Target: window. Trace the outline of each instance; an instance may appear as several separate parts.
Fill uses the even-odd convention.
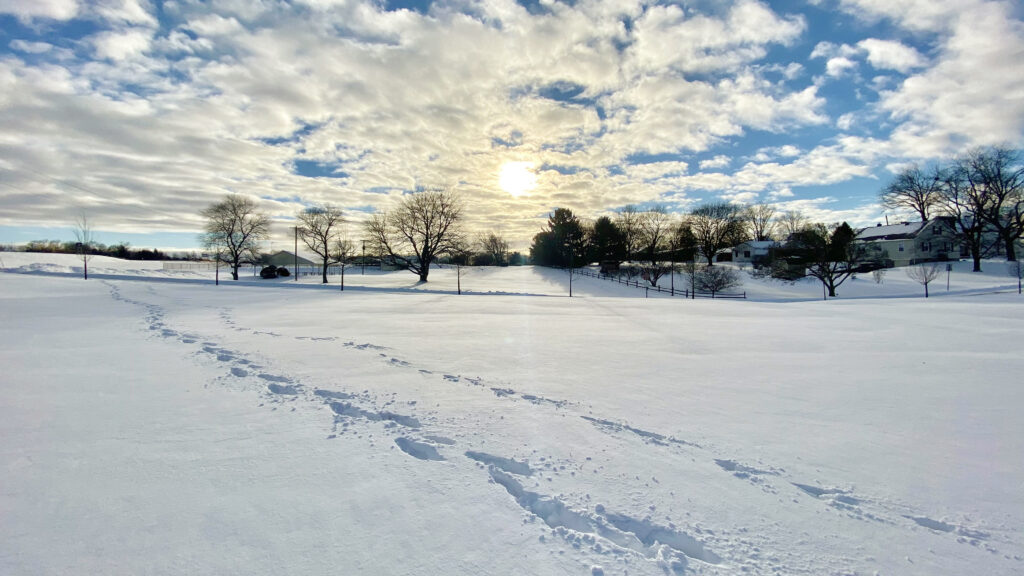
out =
[[[899,242],[898,246],[898,250],[899,252],[903,252],[905,249],[904,242]]]
[[[923,242],[921,245],[921,251],[925,252],[929,252],[931,250],[931,246],[930,242]]]

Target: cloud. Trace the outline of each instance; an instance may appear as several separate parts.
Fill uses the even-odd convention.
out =
[[[713,158],[706,160],[700,162],[699,166],[701,170],[716,169],[724,168],[728,167],[731,162],[731,157],[724,155],[718,155]]]
[[[850,59],[845,57],[840,56],[838,57],[830,58],[826,64],[826,73],[832,77],[842,77],[847,71],[851,71],[857,67],[857,63]]]
[[[851,44],[817,43],[812,54],[860,90],[865,86],[852,69],[863,64],[888,71],[878,103],[862,105],[809,83],[803,63],[790,61],[812,32],[803,16],[777,13],[765,2],[744,1],[693,8],[633,1],[550,3],[532,13],[516,3],[453,1],[433,4],[426,13],[384,10],[380,2],[310,0],[302,4],[267,2],[163,3],[158,23],[150,2],[93,2],[76,9],[90,36],[64,39],[27,27],[0,60],[0,155],[4,167],[0,224],[52,224],[86,209],[101,225],[126,231],[199,229],[199,210],[230,191],[258,197],[283,226],[303,202],[332,202],[349,210],[354,231],[368,206],[386,209],[417,185],[447,185],[465,194],[470,225],[504,230],[511,238],[529,239],[553,206],[567,206],[587,218],[629,203],[666,202],[681,209],[704,197],[797,199],[808,190],[867,176],[900,154],[925,152],[924,142],[944,150],[965,131],[1005,122],[995,133],[1013,134],[1017,75],[1011,74],[1019,23],[1007,17],[987,35],[976,25],[929,42],[928,59],[906,44],[884,38],[850,39]],[[509,161],[537,165],[537,187],[527,196],[513,198],[498,186],[499,169]],[[334,178],[317,178],[295,173],[302,161],[315,162]],[[1004,95],[988,94],[950,79],[1003,91]],[[836,132],[858,128],[856,139]],[[984,59],[995,56],[991,78]]]
[[[913,69],[923,67],[926,63],[925,58],[916,50],[899,42],[870,38],[858,42],[857,46],[867,51],[867,58],[871,65],[878,69],[885,69],[894,70],[905,73]]]
[[[12,40],[9,45],[13,50],[31,54],[42,54],[48,52],[54,48],[52,44],[45,42],[30,42],[22,40]]]
[[[987,3],[985,0],[904,0],[897,2],[886,0],[840,0],[841,9],[859,18],[870,21],[882,19],[889,19],[910,30],[921,32],[943,30],[961,14],[970,13]]]
[[[1019,96],[1024,90],[1024,77],[1018,72],[1024,57],[1024,23],[1012,18],[1011,7],[1001,3],[986,3],[969,12],[963,12],[950,23],[952,33],[943,45],[933,66],[905,79],[898,88],[883,93],[879,108],[899,123],[891,138],[901,154],[911,158],[927,158],[958,153],[971,146],[1020,141],[1024,134],[1024,101]]]
[[[149,50],[152,40],[152,31],[148,29],[134,28],[124,31],[106,32],[95,35],[92,40],[97,57],[117,61],[126,60],[140,57]]]
[[[36,18],[59,20],[68,20],[75,17],[79,11],[79,3],[75,0],[0,0],[0,13],[12,14],[25,22]]]

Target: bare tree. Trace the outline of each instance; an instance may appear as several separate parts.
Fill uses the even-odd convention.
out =
[[[616,218],[616,224],[622,235],[622,241],[626,259],[630,261],[640,249],[640,241],[642,232],[640,211],[635,205],[627,205],[620,210]]]
[[[83,278],[88,280],[88,261],[92,256],[91,252],[95,242],[93,232],[90,224],[84,215],[80,215],[75,221],[73,229],[73,233],[76,239],[76,250],[83,260]]]
[[[755,241],[762,241],[769,240],[773,238],[776,226],[774,219],[776,211],[774,207],[770,205],[761,203],[749,206],[744,210],[742,216],[745,221],[748,235],[752,237]]]
[[[220,202],[215,203],[202,211],[201,215],[206,218],[205,233],[200,236],[201,244],[210,249],[216,251],[217,255],[231,266],[233,279],[238,281],[238,269],[243,261],[257,261],[259,257],[259,244],[269,236],[270,218],[257,210],[257,203],[248,197],[232,194]]]
[[[328,284],[328,267],[334,260],[332,256],[340,233],[343,220],[342,210],[330,204],[322,204],[308,207],[297,214],[297,219],[300,224],[298,233],[307,247],[313,252],[319,256],[322,262],[322,283]]]
[[[421,189],[415,193],[405,196],[397,208],[386,214],[375,214],[366,223],[366,232],[380,250],[418,276],[421,282],[427,282],[431,263],[440,255],[450,252],[456,243],[463,238],[459,226],[463,208],[462,200],[453,191],[440,189]]]
[[[1024,165],[1018,152],[1005,147],[993,147],[973,150],[960,160],[959,164],[965,176],[967,184],[972,189],[974,194],[983,198],[983,210],[977,215],[995,230],[1006,251],[1007,260],[1016,260],[1016,243],[1024,234]]]
[[[339,264],[341,269],[340,290],[344,292],[344,282],[345,268],[347,264],[353,257],[355,253],[355,243],[349,239],[336,238],[331,250],[330,260]]]
[[[509,244],[503,237],[496,233],[491,232],[480,236],[478,243],[482,252],[490,256],[491,261],[494,265],[503,266],[508,264],[508,256]]]
[[[943,174],[941,169],[937,166],[927,171],[923,170],[916,165],[912,165],[902,170],[880,193],[881,204],[886,208],[894,210],[912,210],[916,212],[923,222],[928,220],[929,212],[941,203],[941,192],[943,184]]]
[[[906,269],[906,273],[909,278],[923,285],[925,290],[925,296],[927,299],[929,295],[928,286],[936,277],[937,278],[943,267],[943,265],[933,262],[911,266]]]
[[[672,218],[664,206],[657,206],[648,211],[638,213],[640,234],[638,240],[638,252],[642,260],[646,263],[643,269],[644,278],[653,286],[657,286],[659,279],[671,271],[671,267],[664,264],[665,256],[672,247],[673,234],[676,228]]]
[[[687,222],[692,233],[697,247],[707,260],[709,266],[713,264],[714,256],[720,250],[738,244],[746,239],[743,223],[741,219],[742,209],[737,205],[726,202],[716,202],[699,206],[688,215]]]
[[[473,250],[473,248],[468,241],[463,237],[454,239],[448,252],[452,262],[456,264],[457,280],[457,294],[461,295],[461,268],[468,263]]]
[[[778,226],[783,236],[782,241],[793,235],[806,229],[810,224],[809,219],[802,213],[798,210],[789,210],[781,214],[777,220]]]
[[[967,168],[959,163],[944,173],[941,195],[941,210],[954,219],[956,229],[961,241],[967,248],[973,261],[973,272],[981,272],[981,261],[991,248],[985,240],[986,223],[979,215],[985,212],[986,199],[982,189],[969,184]]]

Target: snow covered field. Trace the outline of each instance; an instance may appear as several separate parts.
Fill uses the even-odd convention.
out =
[[[925,301],[922,288],[895,269],[878,285],[867,275],[842,285],[839,299],[821,302],[819,283],[787,284],[746,280],[747,301],[673,299],[595,279],[576,277],[569,300],[565,272],[530,268],[463,270],[464,296],[455,296],[455,270],[434,270],[429,284],[417,286],[413,274],[348,271],[345,292],[310,279],[210,284],[211,274],[163,272],[158,266],[94,257],[85,282],[73,256],[0,253],[0,410],[0,574],[24,574],[1007,574],[1024,573],[1024,395],[1020,383],[1024,301],[1002,263],[986,262],[987,274],[973,275],[957,264],[946,293],[945,274]]]

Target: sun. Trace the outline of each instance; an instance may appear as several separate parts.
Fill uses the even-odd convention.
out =
[[[515,197],[522,196],[528,193],[536,187],[537,181],[537,175],[532,171],[534,163],[530,162],[516,161],[518,162],[507,162],[501,166],[499,177],[499,186],[506,192]]]

